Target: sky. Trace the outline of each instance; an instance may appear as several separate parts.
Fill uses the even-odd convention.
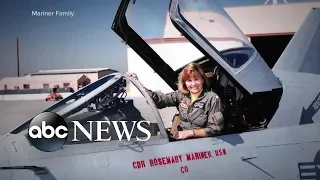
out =
[[[97,68],[110,68],[119,71],[127,71],[126,57],[126,46],[116,34],[111,29],[114,16],[120,3],[120,0],[27,0],[0,0],[0,78],[8,76],[17,76],[17,56],[16,47],[17,37],[19,41],[20,76],[40,70],[51,69]],[[163,34],[163,25],[165,21],[165,17],[168,6],[169,0],[137,0],[135,5],[130,4],[127,15],[129,24],[144,38],[160,38]],[[222,7],[236,6],[259,5],[264,4],[265,0],[217,0]],[[54,16],[36,16],[32,15],[32,11],[44,12],[54,12]],[[73,17],[69,16],[56,16],[55,11],[66,12],[70,11],[74,13]],[[320,0],[286,0],[290,3],[295,2],[316,1]],[[283,1],[279,0],[278,3],[283,3]]]

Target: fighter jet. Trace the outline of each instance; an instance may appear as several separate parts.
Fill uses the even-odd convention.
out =
[[[53,112],[63,117],[68,125],[73,119],[84,124],[89,120],[114,121],[140,121],[147,120],[151,123],[143,126],[152,134],[148,141],[137,141],[136,137],[126,141],[114,140],[102,142],[89,141],[85,133],[78,137],[79,141],[74,142],[69,136],[64,145],[57,150],[48,152],[41,151],[34,146],[27,133],[32,119],[7,134],[0,140],[0,179],[84,179],[197,179],[320,179],[320,115],[318,111],[320,104],[320,43],[319,39],[320,9],[313,8],[290,42],[273,68],[269,68],[259,53],[222,8],[214,5],[214,1],[201,1],[207,3],[197,7],[210,17],[204,25],[193,17],[197,12],[189,14],[183,11],[184,1],[178,0],[171,0],[168,11],[171,23],[203,56],[192,61],[201,64],[211,76],[212,91],[216,92],[223,101],[226,126],[221,136],[181,140],[172,140],[170,133],[176,123],[176,111],[170,112],[173,122],[170,128],[165,127],[161,113],[162,109],[157,108],[141,82],[123,73],[113,73],[102,78],[58,102],[43,112]],[[184,65],[175,70],[156,53],[127,22],[127,10],[131,0],[122,0],[111,27],[173,90],[177,90],[177,80],[180,72]],[[215,31],[214,27],[224,27],[224,33]],[[114,127],[110,127],[110,135],[115,138]],[[132,133],[138,136],[138,131]],[[198,0],[193,3],[202,3]],[[70,131],[75,131],[71,126]],[[204,31],[204,27],[210,31]]]

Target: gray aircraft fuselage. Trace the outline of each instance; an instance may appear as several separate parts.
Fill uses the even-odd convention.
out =
[[[116,107],[113,113],[109,116],[118,120],[122,118],[115,116],[118,109],[122,113],[128,112],[123,117],[134,117],[135,107],[143,103],[149,107],[147,116],[159,129],[148,141],[144,142],[134,140],[124,141],[115,140],[103,142],[94,142],[67,144],[57,151],[51,152],[43,152],[34,147],[29,141],[26,136],[28,132],[28,122],[0,138],[0,180],[69,180],[74,179],[81,180],[94,179],[98,180],[113,179],[200,179],[257,179],[261,180],[280,179],[300,180],[305,179],[320,179],[320,115],[318,111],[320,107],[320,81],[319,68],[313,68],[320,64],[310,57],[319,58],[319,51],[314,47],[319,47],[320,41],[310,41],[319,37],[320,32],[319,28],[313,32],[314,36],[310,36],[307,31],[301,31],[307,27],[311,29],[319,24],[306,23],[311,20],[319,19],[319,9],[313,9],[302,26],[295,35],[285,51],[284,56],[296,51],[298,45],[307,46],[299,40],[309,38],[310,42],[307,53],[313,50],[312,57],[306,55],[297,61],[304,61],[307,65],[293,69],[285,69],[281,66],[285,60],[290,62],[290,58],[282,57],[272,70],[268,68],[258,53],[254,53],[249,61],[243,67],[241,73],[234,73],[219,53],[215,52],[213,47],[207,46],[207,41],[193,28],[186,23],[178,10],[178,1],[172,0],[170,8],[170,17],[176,28],[195,45],[208,57],[215,60],[234,83],[238,83],[240,91],[246,91],[248,96],[280,88],[282,89],[278,106],[265,128],[246,131],[223,134],[219,136],[175,141],[171,141],[163,122],[162,115],[141,83],[121,73],[115,73],[106,76],[76,92],[50,108],[49,111],[54,111],[63,116],[68,117],[74,113],[78,113],[94,100],[99,100],[104,106],[104,98],[114,100],[112,87],[117,85],[121,86],[120,79],[127,78],[141,93],[141,98],[129,97],[133,104],[126,106]],[[148,55],[153,56],[154,63],[161,63],[161,59],[143,44],[135,42],[143,42],[126,25],[124,18],[125,11],[119,7],[113,29],[151,66],[157,66],[151,62]],[[174,75],[166,65],[163,69],[154,67],[155,71],[169,84],[174,85],[171,81]],[[125,7],[130,0],[123,0],[120,5]],[[269,106],[265,105],[263,111],[257,113],[265,113]],[[65,103],[71,99],[76,100],[70,104]],[[237,49],[246,52],[247,49]],[[141,113],[144,108],[138,109]],[[110,112],[101,110],[106,114]],[[132,38],[131,41],[124,38]],[[303,66],[304,63],[297,63]]]

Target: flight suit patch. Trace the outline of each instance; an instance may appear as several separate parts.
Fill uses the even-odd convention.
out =
[[[202,109],[205,104],[204,102],[198,102],[194,104],[195,109],[196,108],[198,108]]]
[[[187,101],[184,99],[182,99],[180,103],[180,106],[183,108],[187,108],[188,106],[187,105]]]

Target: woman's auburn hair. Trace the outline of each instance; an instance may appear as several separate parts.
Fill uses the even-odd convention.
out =
[[[209,82],[205,74],[203,69],[199,64],[195,63],[190,63],[182,70],[179,76],[178,86],[178,90],[179,90],[184,94],[188,94],[190,93],[185,84],[186,81],[191,78],[195,78],[200,76],[203,80],[203,89],[209,88]]]

